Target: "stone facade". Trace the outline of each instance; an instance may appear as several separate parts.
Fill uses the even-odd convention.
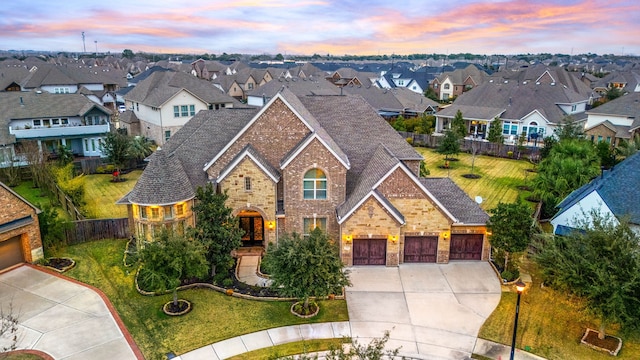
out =
[[[163,229],[172,229],[176,231],[180,234],[183,234],[185,229],[195,225],[195,218],[192,209],[195,200],[188,200],[190,201],[162,205],[146,206],[135,204],[128,206],[128,213],[131,230],[138,240],[152,241],[155,234]]]
[[[399,264],[399,237],[401,233],[401,224],[374,198],[372,197],[367,200],[346,220],[341,225],[341,256],[344,263],[348,266],[353,266],[353,256],[351,243],[353,239],[374,239],[387,238],[387,266],[394,266]]]
[[[270,178],[250,159],[245,157],[223,180],[219,185],[222,192],[226,191],[229,197],[226,205],[232,209],[235,216],[242,211],[256,211],[261,214],[265,223],[275,221],[276,205],[276,183]],[[270,229],[269,226],[265,226],[265,246],[270,242],[275,242],[275,229]],[[247,191],[247,178],[249,178],[250,185]]]
[[[0,233],[0,243],[19,236],[24,259],[28,262],[33,262],[42,259],[44,255],[37,213],[39,212],[31,205],[1,184],[0,189],[0,204],[3,204],[0,214],[0,226],[7,224],[20,219],[31,218],[24,221],[25,225],[14,227],[9,227],[7,231]]]

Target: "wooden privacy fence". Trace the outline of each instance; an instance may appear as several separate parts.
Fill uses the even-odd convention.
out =
[[[121,238],[129,238],[131,235],[128,223],[128,218],[115,218],[113,219],[91,219],[75,221],[71,222],[72,225],[69,229],[65,230],[66,234],[67,244],[70,245],[82,243],[94,240]]]
[[[475,149],[477,154],[489,155],[503,157],[510,157],[517,158],[526,157],[530,159],[537,159],[543,141],[539,141],[534,147],[534,143],[528,143],[521,147],[513,144],[496,144],[481,140],[462,139],[460,143],[461,152],[466,152],[470,153]],[[444,137],[424,134],[420,134],[400,131],[398,133],[406,139],[411,139],[413,146],[422,146],[432,148],[437,148]]]

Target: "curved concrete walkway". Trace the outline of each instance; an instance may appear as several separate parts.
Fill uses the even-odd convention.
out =
[[[31,265],[23,265],[0,274],[0,308],[7,314],[10,304],[13,309],[13,314],[19,317],[17,349],[33,349],[42,351],[57,359],[73,360],[78,359],[143,359],[142,354],[133,341],[113,307],[103,294],[94,288]],[[3,336],[0,340],[0,347],[8,345],[10,341]]]

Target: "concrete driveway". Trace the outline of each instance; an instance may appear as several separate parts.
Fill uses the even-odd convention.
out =
[[[121,327],[121,322],[116,320],[117,314],[112,314],[112,307],[108,306],[100,295],[89,287],[25,265],[0,274],[0,309],[7,313],[11,304],[14,315],[18,316],[19,324],[17,349],[33,349],[42,351],[57,359],[73,360],[78,359],[137,359],[136,352],[142,357],[127,331]],[[8,345],[10,340],[3,336],[0,340],[0,347]]]
[[[362,343],[367,343],[373,338],[382,336],[386,330],[390,331],[390,338],[386,348],[401,348],[401,354],[421,359],[467,359],[473,350],[480,327],[499,303],[501,291],[500,283],[488,262],[454,262],[447,264],[403,264],[396,268],[376,267],[350,267],[350,276],[353,286],[346,289],[346,293],[352,336]]]

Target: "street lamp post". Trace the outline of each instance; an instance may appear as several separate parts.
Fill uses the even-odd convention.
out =
[[[521,295],[525,287],[525,284],[521,281],[523,280],[518,280],[518,282],[514,285],[516,285],[517,293],[517,299],[514,324],[512,341],[511,348],[510,356],[510,360],[514,360],[514,356],[516,339],[518,319]]]

